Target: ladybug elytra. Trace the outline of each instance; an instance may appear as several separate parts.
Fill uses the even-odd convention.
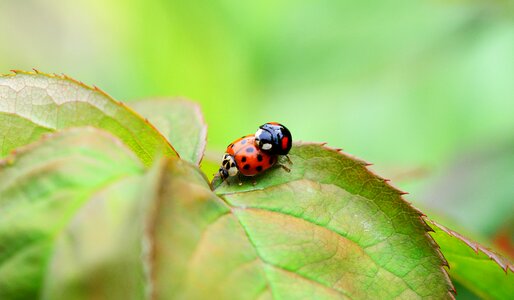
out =
[[[222,179],[234,176],[240,173],[245,176],[255,176],[272,167],[277,161],[277,156],[263,151],[256,146],[254,135],[248,135],[236,140],[228,146],[223,158],[222,165],[219,170],[219,173]]]

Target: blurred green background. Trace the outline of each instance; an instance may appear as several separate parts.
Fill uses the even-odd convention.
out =
[[[255,131],[257,126],[267,121],[278,121],[287,125],[297,140],[323,141],[375,164],[373,169],[383,176],[393,180],[393,184],[412,193],[407,198],[429,215],[481,241],[514,255],[512,240],[514,230],[514,3],[507,0],[404,1],[394,0],[379,1],[301,0],[261,1],[210,0],[200,1],[0,0],[0,71],[37,68],[45,72],[64,73],[84,82],[97,85],[119,100],[130,101],[148,97],[183,96],[201,103],[209,127],[208,147],[212,153],[221,152],[235,138]]]

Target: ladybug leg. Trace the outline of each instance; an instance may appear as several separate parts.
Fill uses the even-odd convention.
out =
[[[241,176],[239,172],[237,176],[238,180],[238,185],[241,186],[242,186],[243,182],[242,184],[241,178],[240,176]]]
[[[288,163],[292,165],[293,163],[290,158],[289,155],[285,155],[286,159],[287,159]]]
[[[290,168],[289,168],[282,164],[276,164],[279,166],[287,172],[289,172],[287,173],[291,172]]]
[[[257,183],[257,182],[253,177],[252,179],[252,184],[254,187]]]

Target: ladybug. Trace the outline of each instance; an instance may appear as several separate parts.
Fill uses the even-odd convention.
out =
[[[255,141],[258,148],[267,153],[274,155],[287,155],[291,149],[292,143],[292,136],[289,130],[283,125],[276,122],[268,122],[259,127],[259,128],[255,134]]]
[[[247,135],[236,140],[228,146],[223,158],[222,165],[219,170],[219,174],[223,180],[229,177],[235,176],[239,173],[245,176],[255,176],[274,166],[277,161],[277,155],[270,154],[262,151],[256,147],[255,139],[254,135]]]

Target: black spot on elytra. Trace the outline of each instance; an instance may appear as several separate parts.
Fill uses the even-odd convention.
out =
[[[246,162],[247,159],[244,155],[241,160],[242,162]]]
[[[256,169],[258,172],[261,172],[263,168],[261,167],[263,166],[257,166]]]
[[[250,165],[249,164],[245,164],[243,167],[244,170],[248,170],[250,167]]]
[[[230,148],[233,148],[234,146],[234,144],[230,144]]]
[[[257,155],[257,159],[260,163],[263,159],[263,158],[261,154],[259,154]]]
[[[254,148],[252,147],[248,147],[247,149],[246,147],[246,152],[250,153],[254,152]]]
[[[245,139],[244,138],[241,142],[242,145],[246,144],[247,140]]]

